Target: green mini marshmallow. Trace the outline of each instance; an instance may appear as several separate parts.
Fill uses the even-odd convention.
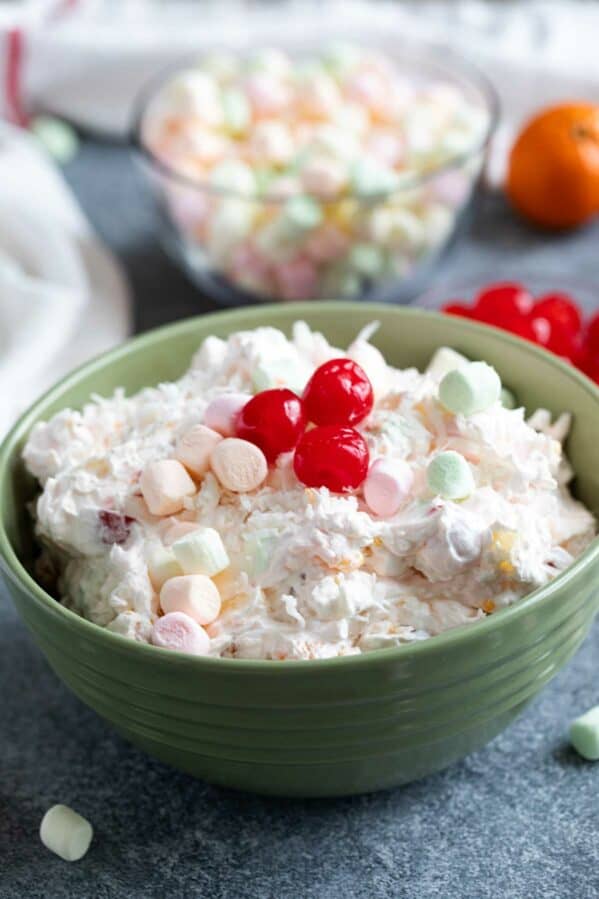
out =
[[[348,261],[351,267],[361,275],[370,278],[375,278],[381,275],[385,267],[386,260],[383,251],[377,246],[373,244],[359,243],[354,246],[349,254]]]
[[[200,574],[212,577],[226,569],[231,563],[219,533],[215,529],[208,527],[200,527],[177,540],[172,546],[172,551],[184,574]]]
[[[234,135],[239,135],[244,133],[247,129],[251,120],[251,111],[250,106],[245,96],[240,90],[231,88],[223,92],[222,97],[222,103],[225,125],[228,131]]]
[[[393,170],[386,167],[373,160],[364,159],[355,163],[351,172],[351,185],[356,195],[362,199],[374,201],[390,194],[397,189],[399,182],[397,175]]]
[[[475,486],[474,478],[470,466],[462,455],[454,451],[446,451],[440,453],[432,459],[427,468],[427,483],[433,493],[446,499],[455,500],[464,499],[473,493]]]
[[[569,735],[571,744],[578,754],[587,760],[591,761],[595,761],[599,760],[599,705],[594,707],[573,722],[570,727]]]
[[[501,391],[501,382],[495,369],[484,362],[474,362],[448,372],[442,380],[439,386],[439,398],[442,404],[451,412],[468,416],[484,411],[489,408],[499,399]]]
[[[63,164],[67,163],[76,156],[79,148],[79,141],[75,130],[67,123],[59,119],[48,116],[40,116],[33,119],[30,125],[30,131],[58,163]]]
[[[502,387],[500,395],[500,401],[502,406],[507,409],[510,410],[517,408],[518,404],[516,397],[513,392],[508,389],[509,388]]]
[[[296,233],[306,232],[312,230],[321,224],[323,217],[322,211],[318,203],[310,197],[306,196],[298,196],[290,199],[285,205],[283,215],[285,224],[287,228]]]

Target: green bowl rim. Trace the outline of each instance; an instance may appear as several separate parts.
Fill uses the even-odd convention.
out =
[[[354,655],[322,659],[292,660],[230,659],[173,652],[166,654],[162,649],[112,632],[87,620],[64,606],[43,589],[20,562],[11,544],[0,515],[0,565],[7,576],[50,612],[116,650],[144,654],[149,659],[166,661],[171,665],[217,668],[223,670],[260,672],[299,669],[307,671],[368,664],[441,651],[461,641],[465,644],[479,634],[482,626],[490,633],[509,621],[518,619],[591,566],[599,557],[599,536],[595,538],[570,567],[551,581],[511,605],[482,620],[450,629],[430,639]],[[398,315],[434,318],[443,318],[441,313],[420,308],[333,300],[282,304],[271,303],[195,316],[156,328],[128,340],[111,350],[94,357],[65,376],[35,401],[18,419],[0,445],[0,491],[8,476],[9,462],[16,444],[28,433],[40,406],[52,400],[66,388],[75,385],[82,375],[88,375],[108,362],[119,360],[133,349],[146,348],[161,340],[188,331],[199,324],[211,326],[212,322],[225,323],[250,315],[285,311],[291,321],[316,311],[355,312],[371,311],[373,320],[392,309]],[[573,380],[599,404],[599,388],[578,369],[539,347],[500,329],[465,319],[452,318],[465,332],[482,333],[491,330],[498,340],[524,349],[532,356],[550,363],[561,375]]]

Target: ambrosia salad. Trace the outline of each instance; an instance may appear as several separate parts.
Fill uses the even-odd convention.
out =
[[[61,603],[98,625],[139,641],[193,653],[235,658],[308,659],[355,654],[429,638],[453,627],[475,621],[519,599],[566,568],[595,535],[594,517],[567,490],[572,472],[561,448],[570,422],[566,413],[552,424],[548,412],[539,409],[527,422],[523,408],[514,408],[495,371],[483,362],[470,362],[450,349],[439,349],[426,371],[392,369],[369,340],[375,327],[364,330],[344,353],[297,321],[290,340],[272,327],[204,340],[184,377],[128,397],[119,389],[112,398],[95,397],[82,411],[64,410],[33,429],[23,452],[26,465],[42,486],[34,511],[36,532],[43,549],[38,570],[48,578],[53,571]]]

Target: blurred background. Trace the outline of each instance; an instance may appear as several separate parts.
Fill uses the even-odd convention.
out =
[[[483,0],[368,2],[193,2],[138,0],[31,0],[0,5],[2,80],[0,94],[0,429],[6,429],[25,405],[67,370],[135,332],[230,303],[330,297],[468,306],[487,283],[521,281],[535,297],[558,294],[579,304],[586,321],[599,306],[598,226],[595,214],[599,207],[599,59],[595,46],[599,28],[599,4],[577,0],[553,2]],[[248,280],[257,223],[282,215],[280,204],[254,200],[250,211],[208,192],[186,172],[177,171],[178,157],[163,158],[144,145],[143,116],[163,82],[151,89],[167,65],[202,66],[202,59],[218,51],[241,60],[267,47],[312,59],[339,40],[383,52],[408,83],[454,86],[466,97],[465,111],[486,117],[473,144],[438,162],[396,164],[392,194],[356,198],[346,187],[341,206],[320,204],[314,254],[267,261],[266,281]],[[553,104],[563,104],[561,115],[525,138],[510,200],[506,194],[512,147],[531,119]],[[345,215],[344,257],[324,270],[321,236]],[[597,360],[581,323],[564,353],[591,374]],[[551,164],[551,189],[542,188],[541,209],[532,208],[534,179]],[[553,349],[548,322],[530,336]],[[210,238],[218,217],[227,253]],[[189,224],[189,209],[195,217],[201,204],[209,222]],[[551,212],[555,206],[569,213],[562,223]],[[574,149],[564,149],[564,139],[577,141]]]

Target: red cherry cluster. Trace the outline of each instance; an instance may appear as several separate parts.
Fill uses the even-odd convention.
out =
[[[536,298],[521,284],[514,282],[505,282],[487,285],[479,292],[471,306],[459,301],[453,301],[442,306],[445,313],[475,320],[501,328],[533,342],[571,362],[599,384],[599,312],[584,325],[581,312],[575,300],[569,295],[563,292],[548,293]]]
[[[301,398],[288,389],[270,389],[257,394],[239,412],[236,423],[236,435],[260,447],[271,465],[281,453],[294,451],[293,465],[296,476],[305,486],[316,487],[325,486],[333,492],[342,493],[356,489],[366,477],[369,461],[368,447],[362,435],[353,427],[368,415],[373,405],[373,391],[369,379],[361,367],[350,359],[343,358],[330,360],[319,367],[308,382]],[[309,421],[316,426],[306,431]]]

